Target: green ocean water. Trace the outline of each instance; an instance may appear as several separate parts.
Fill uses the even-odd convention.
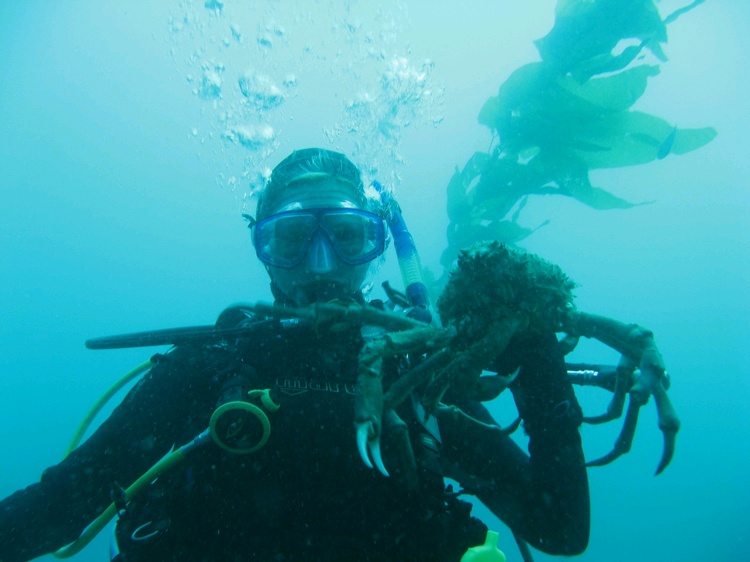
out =
[[[228,303],[271,299],[266,274],[254,255],[241,213],[252,209],[251,193],[263,172],[296,148],[323,145],[378,164],[372,172],[393,187],[426,266],[437,271],[446,240],[446,187],[455,169],[491,143],[490,132],[476,121],[480,108],[514,69],[540,58],[533,43],[554,25],[554,0],[451,2],[256,2],[158,2],[105,3],[83,0],[76,2],[0,3],[0,316],[0,498],[37,480],[44,468],[58,461],[85,411],[114,380],[157,350],[88,351],[82,344],[87,338],[147,329],[210,323]],[[560,265],[578,284],[578,308],[652,328],[674,383],[669,393],[683,420],[675,459],[663,475],[653,477],[662,444],[652,403],[643,411],[632,452],[608,467],[590,469],[593,520],[590,547],[578,560],[589,562],[743,560],[750,558],[746,520],[750,507],[745,399],[750,399],[746,351],[750,330],[747,126],[750,120],[746,73],[748,6],[733,0],[710,0],[668,26],[665,63],[635,107],[684,127],[716,127],[719,136],[700,150],[639,166],[593,171],[591,180],[619,196],[648,204],[625,210],[595,211],[567,197],[530,197],[518,220],[528,228],[550,221],[520,245]],[[615,423],[581,430],[588,458],[607,453],[620,429]],[[501,532],[500,542],[510,561],[521,560],[507,529],[479,507],[487,523]],[[401,284],[393,250],[375,277],[375,297],[382,279]],[[601,345],[583,344],[580,359],[614,362],[618,357]],[[586,390],[579,395],[587,414],[606,408],[606,393]],[[106,560],[108,536],[101,536],[76,559]],[[516,412],[504,395],[493,410],[507,424]],[[664,15],[688,3],[664,0],[657,5]]]

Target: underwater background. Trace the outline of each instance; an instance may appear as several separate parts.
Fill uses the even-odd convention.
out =
[[[476,121],[480,108],[516,68],[540,58],[533,41],[546,35],[554,24],[554,0],[440,1],[219,1],[0,2],[0,498],[37,480],[44,468],[59,461],[85,412],[118,377],[162,348],[91,352],[83,347],[87,338],[152,329],[212,323],[224,306],[241,301],[271,300],[266,275],[255,257],[241,213],[252,212],[252,193],[262,182],[262,175],[296,147],[319,146],[347,152],[393,188],[426,266],[437,273],[446,243],[446,185],[475,151],[488,151],[492,133]],[[663,475],[653,476],[663,446],[652,402],[643,409],[632,451],[609,466],[591,469],[592,531],[589,549],[578,561],[750,561],[750,502],[747,403],[750,398],[750,236],[748,67],[750,6],[739,0],[709,0],[668,25],[667,59],[634,107],[683,127],[714,127],[719,135],[701,149],[642,165],[592,171],[593,183],[629,201],[649,203],[627,209],[595,210],[565,196],[531,196],[517,219],[529,229],[548,223],[518,244],[559,265],[579,284],[576,302],[580,309],[652,328],[672,379],[670,396],[682,420],[675,457]],[[608,452],[620,430],[619,422],[581,428],[588,459]],[[480,507],[476,512],[501,533],[500,546],[511,562],[521,559],[508,530]],[[601,345],[584,341],[576,352],[580,360],[616,362],[618,355]],[[377,274],[373,296],[382,298],[381,280],[401,285],[392,248]],[[607,392],[587,389],[578,392],[586,414],[603,412],[609,399]],[[97,561],[108,559],[105,533],[75,559]],[[507,425],[516,415],[509,397],[501,396],[493,412]],[[663,17],[690,2],[663,0],[657,4]],[[555,559],[535,552],[538,561]]]

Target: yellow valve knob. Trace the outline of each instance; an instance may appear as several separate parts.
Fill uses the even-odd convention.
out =
[[[503,552],[497,548],[498,538],[498,533],[488,529],[486,536],[485,543],[480,546],[470,547],[462,557],[460,562],[506,562],[506,557]]]

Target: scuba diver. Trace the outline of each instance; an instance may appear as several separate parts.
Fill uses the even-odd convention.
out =
[[[117,517],[111,555],[115,561],[170,561],[459,562],[468,549],[484,542],[488,527],[471,515],[471,505],[459,496],[475,495],[521,539],[547,554],[571,555],[583,552],[588,542],[590,520],[588,484],[579,431],[582,418],[554,332],[514,340],[491,367],[501,375],[517,374],[510,387],[530,441],[528,455],[504,432],[481,403],[464,401],[426,418],[417,398],[398,406],[399,430],[383,428],[382,449],[370,450],[378,470],[367,466],[357,449],[352,428],[358,355],[366,340],[383,333],[362,323],[298,322],[253,313],[239,305],[224,310],[213,329],[222,337],[174,339],[170,351],[151,357],[150,368],[103,424],[60,463],[45,470],[40,481],[0,501],[0,562],[22,562],[65,547],[107,512]],[[303,307],[332,301],[365,304],[363,288],[394,227],[392,202],[376,186],[364,186],[359,169],[341,153],[317,148],[294,151],[275,168],[259,197],[255,218],[249,218],[255,251],[267,269],[277,306]],[[404,314],[429,322],[423,297],[407,290]],[[393,380],[421,358],[401,356],[385,361],[386,379]],[[414,457],[404,461],[394,443],[407,435]],[[166,470],[150,471],[178,453],[180,458]],[[445,485],[445,477],[459,482],[460,490]],[[416,470],[403,470],[411,462]]]

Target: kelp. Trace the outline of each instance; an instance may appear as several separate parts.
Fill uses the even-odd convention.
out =
[[[555,24],[549,35],[534,42],[543,60],[554,67],[583,81],[596,74],[616,71],[626,67],[647,47],[659,61],[667,61],[660,44],[667,42],[667,31],[653,0],[558,0],[555,13]],[[630,45],[620,53],[614,54],[615,49],[622,40],[638,41],[637,45]]]
[[[452,266],[461,249],[481,240],[495,240],[507,244],[516,244],[541,227],[523,227],[517,220],[530,195],[564,195],[598,210],[625,209],[645,202],[632,202],[591,184],[589,170],[633,166],[696,150],[716,137],[714,128],[680,128],[657,116],[631,109],[647,88],[649,81],[660,73],[659,65],[641,62],[649,51],[661,64],[667,60],[661,45],[667,42],[667,24],[703,2],[698,0],[662,19],[653,0],[558,0],[553,29],[535,43],[542,59],[516,69],[499,88],[498,95],[488,99],[479,112],[478,121],[492,131],[494,141],[488,152],[476,152],[461,170],[457,168],[447,187],[448,245],[440,260],[446,271]],[[438,291],[442,283],[438,280],[433,290]]]

